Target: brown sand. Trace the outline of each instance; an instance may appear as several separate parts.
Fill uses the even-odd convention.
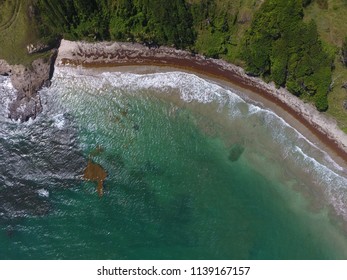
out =
[[[347,162],[347,135],[338,128],[336,122],[324,114],[318,112],[311,104],[307,104],[295,97],[284,89],[277,89],[271,84],[267,84],[258,78],[248,76],[241,68],[223,61],[214,59],[207,59],[200,55],[195,55],[188,52],[165,47],[154,49],[150,49],[138,44],[109,42],[91,44],[82,42],[72,42],[63,40],[61,44],[56,62],[56,67],[68,65],[77,66],[81,66],[89,68],[104,68],[135,65],[144,66],[144,65],[172,67],[202,75],[206,75],[208,78],[226,82],[236,88],[248,92],[251,99],[266,101],[272,109],[287,121],[291,119],[291,124],[303,134],[310,139],[318,140],[321,148],[327,151],[338,163],[342,163],[345,166]]]

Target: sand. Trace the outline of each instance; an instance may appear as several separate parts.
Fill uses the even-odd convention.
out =
[[[97,43],[75,42],[62,40],[56,61],[55,67],[69,66],[76,67],[97,68],[101,71],[117,70],[136,72],[155,72],[179,70],[191,72],[217,82],[225,86],[235,89],[239,94],[272,110],[311,141],[329,154],[339,164],[346,168],[347,160],[347,136],[338,126],[336,121],[324,113],[318,112],[312,104],[305,103],[284,88],[277,89],[273,83],[267,83],[259,78],[250,76],[240,67],[218,59],[212,59],[185,51],[167,47],[151,48],[135,43],[103,42]],[[128,66],[146,66],[141,68]]]

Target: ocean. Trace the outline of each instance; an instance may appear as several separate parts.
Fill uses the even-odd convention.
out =
[[[105,72],[65,67],[57,67],[50,88],[41,90],[43,113],[36,119],[23,124],[6,119],[7,104],[15,96],[8,77],[0,77],[0,220],[0,259],[347,259],[347,234],[345,228],[347,217],[347,171],[338,165],[327,154],[270,110],[261,105],[242,98],[236,91],[189,73],[176,71],[141,74],[122,72]]]

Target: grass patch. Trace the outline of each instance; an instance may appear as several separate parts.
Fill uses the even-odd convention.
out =
[[[320,35],[323,40],[333,45],[341,47],[343,39],[346,35],[347,25],[346,17],[347,11],[347,0],[327,0],[327,7],[322,7],[318,2],[320,1],[315,1],[311,4],[305,9],[305,20],[307,21],[314,20],[317,26]]]
[[[336,119],[340,128],[347,134],[347,111],[343,107],[343,102],[347,100],[347,90],[341,87],[343,84],[347,82],[347,68],[340,62],[337,56],[335,63],[336,67],[333,73],[333,87],[332,91],[328,94],[329,108],[327,113]]]
[[[326,6],[319,5],[318,1],[313,1],[305,10],[305,21],[309,21],[314,20],[317,26],[318,31],[322,40],[331,46],[331,47],[336,49],[335,68],[332,74],[333,87],[331,91],[328,95],[329,108],[327,114],[333,117],[337,120],[339,127],[347,134],[347,111],[343,107],[343,102],[347,100],[347,90],[341,87],[347,80],[347,69],[341,62],[339,52],[346,34],[347,26],[346,16],[347,12],[347,0],[328,0]]]
[[[37,58],[46,55],[44,54],[29,55],[26,46],[29,44],[35,44],[38,40],[38,35],[35,20],[34,18],[30,16],[30,10],[31,0],[10,0],[2,1],[0,0],[0,58],[4,59],[11,64],[18,64],[29,65]]]

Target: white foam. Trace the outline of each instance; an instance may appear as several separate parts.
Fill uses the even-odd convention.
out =
[[[252,104],[249,104],[249,113],[250,115],[259,113],[260,112],[264,112],[264,109],[261,108]]]
[[[55,115],[53,118],[54,123],[53,124],[56,128],[61,129],[63,129],[65,125],[65,119],[63,114],[57,114],[59,115]]]
[[[252,104],[249,104],[250,107],[249,114],[259,114],[264,113],[266,121],[271,132],[273,137],[281,144],[288,144],[287,133],[285,133],[285,129],[289,129],[293,131],[297,139],[302,139],[306,142],[311,146],[322,152],[326,161],[330,163],[335,168],[340,171],[345,171],[345,169],[335,162],[330,156],[327,152],[323,151],[315,144],[302,134],[295,128],[291,126],[282,118],[276,114],[272,111],[262,108]],[[276,121],[280,123],[280,127],[275,125]]]
[[[193,74],[178,72],[159,73],[149,74],[138,74],[118,72],[109,72],[98,74],[88,70],[82,69],[75,70],[67,67],[57,67],[53,81],[53,83],[56,87],[64,89],[68,88],[72,89],[79,87],[89,94],[105,93],[111,89],[120,93],[126,91],[136,95],[142,90],[156,90],[164,94],[166,89],[176,91],[184,101],[189,102],[196,101],[202,103],[206,103],[217,102],[222,105],[227,105],[230,110],[229,115],[233,118],[250,118],[253,116],[257,116],[264,120],[264,125],[274,141],[280,144],[283,149],[283,156],[297,158],[297,162],[315,178],[319,184],[326,186],[325,192],[338,213],[343,215],[347,221],[347,179],[336,172],[345,170],[323,151],[324,157],[319,159],[321,162],[303,151],[310,147],[315,150],[320,150],[318,147],[298,131],[273,112],[256,105],[248,103],[234,92],[211,82],[205,80]],[[242,114],[239,104],[247,104],[248,108],[247,114]]]
[[[318,181],[316,182],[325,186],[326,186],[324,190],[329,200],[333,201],[333,204],[338,214],[341,214],[347,221],[347,198],[346,194],[347,186],[347,178],[345,178],[336,173],[335,172],[319,162],[314,158],[309,156],[299,147],[295,145],[295,150],[302,156],[299,160],[301,161],[302,165],[306,166],[307,172],[312,172],[314,176],[313,177]]]
[[[43,197],[48,198],[49,196],[49,191],[43,188],[38,190],[37,191],[38,195],[41,197]]]
[[[203,103],[209,103],[215,101],[226,101],[225,97],[229,94],[230,100],[237,102],[244,102],[242,98],[231,92],[226,90],[220,86],[209,82],[193,74],[190,74],[179,72],[159,73],[143,75],[130,73],[112,72],[107,72],[103,73],[98,76],[87,71],[81,74],[81,71],[77,72],[70,68],[63,68],[59,67],[54,76],[54,80],[59,80],[63,79],[67,82],[68,86],[75,86],[74,78],[78,77],[80,78],[79,85],[81,87],[92,87],[97,90],[102,90],[106,87],[112,86],[113,89],[121,89],[119,90],[130,89],[133,91],[150,89],[163,91],[163,89],[174,90],[178,90],[182,99],[187,102],[196,101]]]
[[[9,112],[8,109],[9,103],[16,99],[16,92],[13,86],[9,77],[5,76],[0,76],[0,115],[5,116],[7,116]]]

